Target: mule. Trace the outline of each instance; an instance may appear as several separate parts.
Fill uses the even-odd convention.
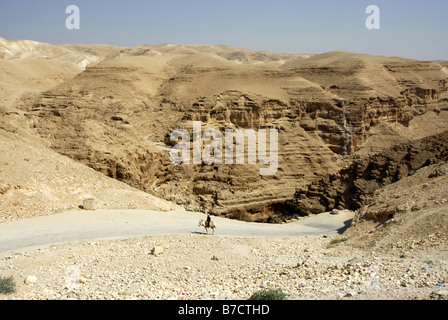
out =
[[[207,233],[208,235],[208,230],[209,228],[212,229],[212,234],[214,234],[216,226],[215,225],[213,221],[210,221],[210,226],[207,221],[203,219],[202,218],[199,222],[198,226],[201,226],[205,228],[205,230]]]

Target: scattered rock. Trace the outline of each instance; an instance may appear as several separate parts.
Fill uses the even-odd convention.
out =
[[[33,275],[28,275],[25,280],[25,284],[29,285],[33,285],[36,284],[37,280],[37,277]]]
[[[98,241],[95,247],[90,242],[60,246],[56,249],[41,250],[18,256],[14,260],[6,259],[0,260],[0,271],[4,269],[18,277],[24,268],[43,272],[38,281],[41,290],[24,289],[6,298],[33,299],[150,299],[246,299],[258,290],[265,288],[281,288],[290,294],[289,299],[413,299],[444,300],[447,296],[445,285],[447,267],[442,250],[435,256],[424,251],[415,251],[404,259],[399,259],[399,250],[389,250],[385,256],[375,250],[375,258],[371,253],[349,247],[327,249],[327,241],[340,239],[339,235],[329,235],[327,239],[317,236],[298,238],[226,238],[223,242],[221,238],[206,239],[198,236],[172,235],[162,235],[138,239]],[[65,272],[67,261],[75,257],[80,272],[89,276],[77,276],[66,290],[61,287],[61,279],[68,276]],[[147,252],[160,255],[155,259],[148,258]],[[33,284],[38,279],[29,277],[28,283]],[[169,254],[160,254],[169,247]],[[443,234],[433,234],[434,240]],[[257,255],[251,254],[253,249],[257,249]],[[15,269],[8,268],[14,262]],[[217,263],[225,258],[225,263]]]
[[[84,200],[83,204],[83,208],[86,210],[95,210],[97,206],[95,198],[88,198]]]
[[[151,251],[151,254],[157,256],[163,254],[164,250],[165,249],[161,246],[154,246]]]
[[[442,176],[447,174],[447,169],[445,167],[441,166],[437,166],[428,176],[428,178],[434,178]]]
[[[448,290],[440,290],[434,293],[440,296],[446,298],[444,299],[448,299]]]

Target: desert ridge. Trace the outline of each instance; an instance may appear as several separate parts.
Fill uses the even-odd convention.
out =
[[[135,188],[194,211],[208,211],[218,215],[250,221],[278,221],[276,213],[285,209],[285,201],[293,199],[296,191],[329,174],[336,174],[356,156],[380,153],[394,146],[440,133],[448,129],[446,124],[447,76],[446,67],[437,62],[336,51],[320,54],[287,54],[257,51],[227,46],[174,44],[146,45],[125,48],[103,45],[70,45],[56,46],[24,41],[9,41],[2,39],[0,68],[6,68],[9,79],[0,89],[7,93],[1,106],[2,114],[1,125],[4,130],[18,134],[87,166],[111,178],[119,180]],[[238,165],[174,165],[169,156],[174,144],[169,137],[177,128],[193,133],[193,124],[200,121],[204,130],[278,130],[278,160],[270,175],[261,175],[262,163]],[[37,66],[41,63],[51,63],[53,68],[36,69],[36,74],[24,74],[10,66],[30,63]],[[34,80],[39,78],[39,70],[49,83]],[[70,74],[63,68],[72,68]],[[85,66],[78,61],[88,61]]]

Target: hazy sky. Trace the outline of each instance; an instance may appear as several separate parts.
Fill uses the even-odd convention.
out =
[[[227,0],[223,1],[205,0],[71,0],[0,0],[0,37],[10,40],[26,39],[55,44],[72,43],[103,43],[124,46],[144,44],[177,43],[200,44],[223,44],[251,49],[290,53],[318,53],[335,50],[346,50],[354,52],[387,55],[393,55],[426,60],[448,59],[448,0],[325,0],[321,1],[279,0]],[[364,24],[367,18],[366,7],[372,4],[380,8],[380,30],[368,30]],[[77,5],[80,10],[80,30],[68,30],[65,23],[68,16],[65,11],[68,5]]]

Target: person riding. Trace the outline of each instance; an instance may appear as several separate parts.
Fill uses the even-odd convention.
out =
[[[210,227],[211,218],[209,213],[208,215],[207,213],[206,226],[209,227]]]

